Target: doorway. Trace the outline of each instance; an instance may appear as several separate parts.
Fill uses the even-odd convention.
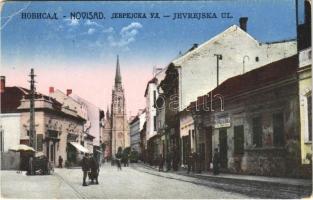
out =
[[[228,147],[227,142],[227,130],[226,128],[222,128],[220,129],[219,130],[219,144],[220,158],[220,162],[221,168],[227,168],[227,161],[228,163],[227,155],[227,151]]]
[[[210,163],[212,163],[212,128],[211,126],[207,128],[206,140],[205,144],[206,143],[205,147],[206,151],[205,156],[205,162],[207,166],[206,167],[209,171],[210,167]]]

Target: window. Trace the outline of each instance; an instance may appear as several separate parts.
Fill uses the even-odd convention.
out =
[[[259,61],[259,57],[257,57],[259,56],[255,57],[255,61],[258,62]]]
[[[28,130],[26,130],[27,137],[28,136],[30,135],[30,131]]]
[[[307,95],[307,105],[308,121],[308,141],[312,141],[312,97],[311,93],[308,97]]]
[[[285,142],[284,137],[284,128],[283,113],[276,113],[278,114],[273,114],[273,142],[275,146],[280,146],[284,145]]]
[[[261,121],[261,117],[257,117],[253,118],[252,124],[253,132],[253,144],[255,144],[257,148],[258,147],[262,147],[262,130]]]
[[[243,125],[239,125],[241,126],[235,126],[234,129],[234,153],[237,154],[243,154],[244,152],[244,129]]]

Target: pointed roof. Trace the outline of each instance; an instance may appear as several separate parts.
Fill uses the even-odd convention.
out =
[[[197,48],[193,48],[189,49],[186,53],[171,62],[176,66],[182,65],[181,64],[183,61],[189,57],[197,53],[213,43],[218,40],[222,37],[228,34],[230,34],[236,31],[237,31],[240,33],[245,35],[257,45],[259,45],[259,42],[248,33],[243,30],[238,26],[236,25],[232,25],[222,32],[216,35],[210,39],[200,45],[197,46]]]
[[[119,59],[119,55],[117,55],[116,71],[115,78],[115,85],[120,84],[121,84],[122,81],[121,80],[120,68]]]

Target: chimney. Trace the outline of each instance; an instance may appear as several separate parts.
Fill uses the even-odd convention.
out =
[[[54,87],[49,87],[49,94],[54,93]]]
[[[0,92],[3,93],[5,89],[5,76],[0,76],[1,83],[0,88]]]
[[[68,89],[66,90],[66,94],[68,97],[71,93],[72,95],[72,89]]]
[[[246,32],[247,32],[247,25],[248,17],[242,17],[239,19],[240,27],[240,28]]]

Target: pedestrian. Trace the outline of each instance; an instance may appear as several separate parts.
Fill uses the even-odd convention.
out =
[[[164,161],[163,155],[161,153],[159,156],[159,171],[163,171]]]
[[[60,155],[58,159],[59,164],[59,168],[62,168],[63,160],[63,159]]]
[[[193,152],[192,155],[192,172],[195,172],[196,166],[197,157],[197,153],[195,152]]]
[[[95,180],[95,184],[99,184],[98,180],[99,170],[99,165],[95,157],[91,157],[90,160],[91,178],[90,176],[92,185],[93,184]]]
[[[219,162],[220,162],[218,149],[216,148],[215,147],[213,158],[213,174],[215,175],[219,174]]]
[[[28,170],[28,175],[33,175],[34,173],[33,164],[34,162],[33,161],[33,157],[32,154],[29,158],[29,163],[28,167],[29,165]]]
[[[189,174],[191,170],[193,163],[193,157],[192,153],[189,153],[187,162],[188,168],[187,173]]]
[[[87,153],[85,153],[81,163],[82,167],[83,175],[83,186],[88,186],[86,182],[87,175],[89,170],[89,159]]]
[[[172,157],[171,159],[171,154],[170,151],[167,155],[166,160],[167,167],[167,171],[170,171],[171,169],[171,165]]]
[[[121,163],[121,158],[116,158],[117,166],[118,170],[122,170]]]

